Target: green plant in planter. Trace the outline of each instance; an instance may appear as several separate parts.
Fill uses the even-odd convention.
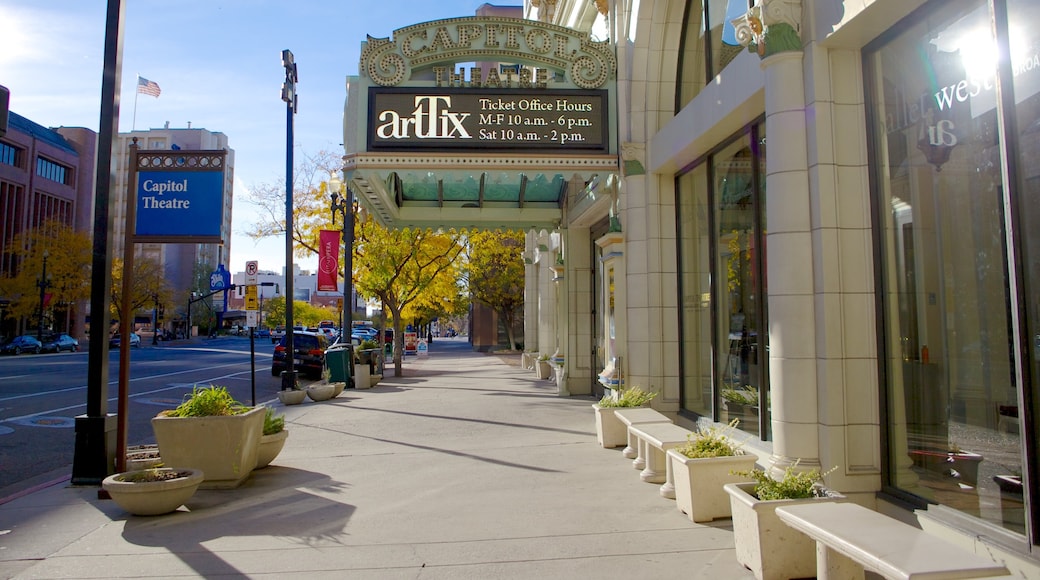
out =
[[[724,400],[735,403],[748,406],[759,406],[759,393],[757,389],[750,385],[746,385],[738,388],[722,388],[721,395]]]
[[[727,426],[721,428],[713,426],[702,428],[688,435],[686,444],[676,448],[677,452],[687,457],[692,458],[725,457],[745,454],[742,448],[743,443],[736,442],[728,435],[736,429],[740,419],[733,419]]]
[[[835,467],[822,474],[818,468],[803,472],[795,471],[798,461],[794,465],[787,467],[783,476],[780,480],[773,478],[766,470],[754,469],[747,471],[734,471],[732,474],[752,478],[755,482],[754,495],[761,500],[804,499],[827,496],[826,492],[822,485],[823,477],[836,469]]]
[[[168,417],[194,417],[238,415],[249,411],[253,408],[236,401],[226,388],[213,385],[206,387],[200,387],[196,385],[190,395],[175,409],[163,411],[158,415]]]
[[[264,420],[263,435],[272,435],[283,431],[284,427],[284,415],[276,415],[273,408],[267,407]]]
[[[657,391],[645,391],[639,387],[631,387],[620,391],[616,398],[606,394],[599,402],[599,407],[639,407],[645,405],[658,395]]]
[[[370,339],[365,339],[360,342],[359,346],[359,350],[368,350],[377,349],[378,347],[377,343]]]

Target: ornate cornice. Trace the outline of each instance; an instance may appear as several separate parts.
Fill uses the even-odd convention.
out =
[[[737,41],[763,58],[780,52],[801,51],[800,27],[802,14],[802,0],[756,0],[756,4],[745,14],[731,21],[735,29]]]
[[[621,144],[621,156],[623,163],[624,176],[631,176],[644,175],[646,172],[645,168],[646,162],[646,144],[641,142],[625,142]]]

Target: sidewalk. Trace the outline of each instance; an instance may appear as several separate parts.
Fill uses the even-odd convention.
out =
[[[554,385],[495,356],[471,352],[463,339],[436,339],[426,360],[408,359],[404,377],[387,376],[375,389],[346,391],[331,401],[282,408],[290,434],[285,447],[271,467],[257,471],[236,490],[200,490],[180,513],[148,518],[129,516],[111,501],[97,500],[97,488],[53,485],[0,506],[0,578],[278,577],[323,578],[668,578],[741,579],[754,577],[735,561],[730,520],[695,525],[651,484],[644,483],[619,450],[604,450],[597,445],[590,397],[557,398]]]

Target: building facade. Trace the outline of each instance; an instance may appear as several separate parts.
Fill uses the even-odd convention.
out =
[[[9,112],[7,133],[0,139],[0,276],[16,275],[22,266],[17,256],[20,249],[13,247],[19,235],[36,229],[48,221],[56,221],[79,232],[90,234],[92,227],[97,135],[93,130],[72,127],[46,128],[14,112]],[[79,338],[84,338],[85,302],[47,304],[43,311],[45,329],[68,333]],[[3,315],[0,319],[0,336],[11,336],[37,326],[38,320],[26,318],[17,319]],[[0,300],[13,301],[24,297],[5,295],[0,289]]]
[[[561,320],[555,329],[538,327],[538,351],[584,352],[581,329],[592,328],[592,372],[568,355],[567,392],[596,392],[612,378],[661,392],[653,405],[688,422],[726,422],[736,416],[764,465],[835,468],[826,482],[861,503],[937,531],[973,550],[999,554],[1011,569],[1028,577],[1040,574],[1039,486],[1040,338],[1036,212],[1040,110],[1040,35],[1028,23],[1040,15],[1040,5],[1021,0],[910,1],[676,0],[596,4],[617,50],[620,167],[615,228],[609,211],[573,218],[557,232],[531,232],[535,270],[528,320]],[[582,23],[592,3],[532,2],[525,7],[527,18]],[[543,284],[555,250],[567,256],[562,304],[553,302],[562,292]],[[738,410],[729,400],[750,393],[761,403]],[[585,294],[600,314],[585,318]]]
[[[659,392],[652,405],[689,426],[737,420],[763,467],[827,470],[826,483],[856,501],[995,557],[1024,578],[1040,575],[1040,392],[1040,286],[1034,222],[1040,95],[1040,36],[1027,24],[1040,15],[1040,5],[1024,0],[643,0],[593,1],[527,0],[523,20],[458,18],[406,27],[364,43],[360,76],[349,78],[344,120],[344,174],[365,207],[388,227],[507,227],[527,230],[525,288],[525,360],[548,355],[563,366],[556,378],[561,396],[601,396],[632,385]],[[611,109],[606,115],[567,116],[577,90],[594,91],[582,110],[595,113],[601,98]],[[414,134],[386,93],[415,94]],[[581,128],[565,134],[581,146],[543,140],[551,133],[519,129],[555,125]],[[463,68],[471,59],[518,64],[514,69]],[[542,183],[560,184],[554,195],[536,198]],[[558,107],[550,120],[526,112]]]

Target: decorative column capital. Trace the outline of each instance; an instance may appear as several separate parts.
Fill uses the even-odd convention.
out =
[[[763,58],[782,52],[801,51],[800,29],[802,13],[802,0],[756,0],[755,5],[745,14],[732,20],[738,42]]]

